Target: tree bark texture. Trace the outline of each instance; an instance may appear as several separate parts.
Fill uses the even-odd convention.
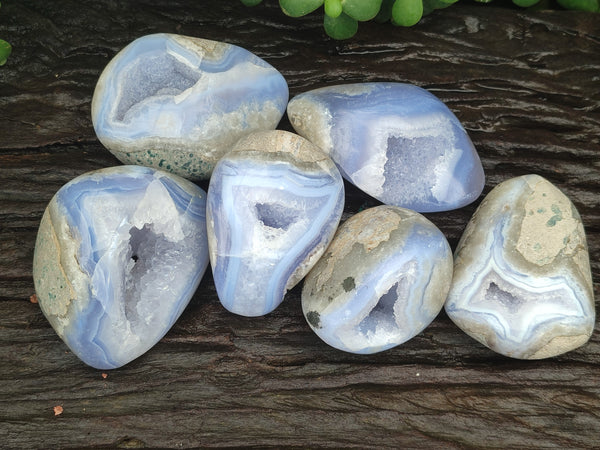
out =
[[[186,311],[164,339],[143,356],[124,367],[104,374],[81,363],[54,333],[37,305],[28,300],[33,293],[32,260],[37,227],[46,204],[62,185],[81,173],[120,163],[95,139],[90,117],[90,101],[98,75],[115,53],[137,37],[156,32],[169,32],[229,42],[249,49],[279,69],[288,81],[291,96],[312,88],[341,83],[375,81],[411,82],[429,90],[443,100],[464,124],[481,156],[487,179],[484,194],[504,179],[535,172],[551,181],[570,197],[581,214],[587,232],[596,299],[600,292],[600,15],[562,11],[528,12],[504,7],[463,2],[433,13],[409,30],[375,23],[361,23],[356,38],[340,42],[329,39],[322,30],[322,12],[298,19],[285,17],[274,0],[249,9],[236,0],[122,1],[22,0],[3,3],[0,12],[0,37],[13,44],[13,53],[0,73],[0,448],[42,448],[267,446],[397,448],[530,447],[589,448],[600,445],[600,334],[597,329],[588,344],[568,354],[542,361],[521,361],[500,357],[462,333],[443,312],[422,334],[395,349],[369,356],[347,354],[328,347],[308,328],[301,311],[299,287],[293,289],[275,312],[259,319],[228,314],[219,304],[209,269]],[[457,211],[426,215],[446,234],[453,249],[478,202]],[[378,202],[348,185],[344,218]],[[279,128],[292,130],[285,117]],[[63,413],[56,416],[53,407],[61,405]]]

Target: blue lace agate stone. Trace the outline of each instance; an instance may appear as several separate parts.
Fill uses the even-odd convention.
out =
[[[393,206],[382,205],[356,214],[341,225],[325,254],[306,277],[302,293],[302,308],[309,325],[322,340],[335,348],[352,353],[371,354],[394,347],[414,337],[430,324],[442,309],[452,278],[452,252],[443,234],[428,220],[414,211]]]
[[[414,85],[387,82],[341,85],[313,90],[294,97],[288,105],[288,115],[295,130],[328,153],[346,179],[368,194],[385,203],[424,212],[444,211],[462,207],[476,200],[484,187],[484,175],[480,160],[465,130],[451,111],[434,95]]]
[[[81,360],[97,369],[110,369],[124,365],[144,353],[163,337],[180,315],[196,290],[208,264],[208,248],[205,217],[206,195],[201,189],[185,179],[153,169],[136,166],[123,166],[90,172],[74,179],[59,190],[46,208],[40,225],[34,254],[33,273],[36,291],[41,309],[57,333]]]
[[[333,162],[309,142],[297,135],[283,131],[255,133],[243,139],[217,164],[209,185],[207,207],[207,223],[211,265],[218,295],[225,308],[234,313],[246,316],[260,316],[273,311],[282,301],[286,292],[299,282],[320,257],[330,242],[340,220],[344,203],[343,179]]]
[[[585,234],[580,217],[575,207],[565,195],[548,181],[538,175],[527,175],[502,182],[488,194],[469,223],[457,247],[455,257],[454,280],[445,308],[448,315],[463,331],[498,353],[519,359],[537,359],[555,356],[583,345],[589,338],[594,328],[595,316],[592,280]]]
[[[115,56],[102,73],[97,84],[92,101],[92,119],[98,139],[118,158],[126,164],[138,164],[158,168],[192,179],[208,179],[216,162],[237,140],[253,131],[274,129],[284,114],[288,98],[288,86],[282,75],[268,63],[243,48],[224,43],[172,34],[153,34],[135,40]]]

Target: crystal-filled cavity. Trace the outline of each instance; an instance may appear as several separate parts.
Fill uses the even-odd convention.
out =
[[[33,273],[36,292],[41,309],[57,333],[81,360],[99,370],[119,367],[142,355],[164,336],[183,311],[194,293],[208,265],[208,248],[205,217],[206,195],[199,187],[180,177],[142,166],[121,166],[87,173],[76,178],[62,187],[55,195],[46,209],[39,228],[34,255]]]
[[[208,192],[207,219],[211,265],[219,299],[226,309],[237,314],[247,316],[260,316],[273,311],[282,301],[286,292],[299,282],[320,257],[331,240],[339,222],[344,204],[343,180],[335,165],[324,153],[300,136],[283,131],[257,132],[241,140],[217,165],[211,179]]]
[[[193,179],[208,179],[217,160],[242,137],[254,131],[274,129],[284,114],[288,98],[287,82],[276,69],[249,51],[230,44],[172,34],[155,34],[142,37],[132,42],[112,59],[99,78],[92,101],[92,119],[98,139],[118,158],[126,164],[138,164],[153,167]]]
[[[296,131],[322,149],[334,160],[344,177],[363,191],[384,203],[424,212],[444,211],[459,208],[476,200],[483,190],[484,174],[479,157],[467,133],[454,114],[434,95],[417,86],[399,83],[385,82],[341,85],[322,88],[300,94],[291,100],[287,109],[290,121]]]
[[[342,224],[324,255],[306,277],[302,293],[302,308],[308,323],[318,336],[329,345],[344,351],[362,354],[371,354],[392,348],[414,337],[430,324],[442,309],[452,278],[452,252],[443,234],[427,219],[414,211],[394,206],[384,205],[362,211]]]
[[[580,217],[574,205],[559,189],[538,175],[526,175],[505,181],[494,188],[486,197],[475,213],[465,230],[456,250],[453,284],[445,307],[448,316],[465,332],[494,351],[510,357],[522,359],[540,359],[554,356],[579,347],[589,339],[595,324],[595,310],[590,266],[585,234]]]

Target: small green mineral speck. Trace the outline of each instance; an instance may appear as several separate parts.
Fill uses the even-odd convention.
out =
[[[542,248],[540,243],[537,243],[533,246],[534,250],[538,251],[542,250],[540,249]]]
[[[360,212],[366,209],[368,209],[369,206],[368,203],[363,203],[359,208],[357,212]]]
[[[545,212],[546,210],[546,209],[542,207],[543,208],[540,208],[536,211],[541,214]]]
[[[314,311],[309,311],[306,316],[307,320],[312,327],[317,328],[321,328],[320,315],[318,312]]]
[[[342,283],[342,285],[345,291],[348,292],[349,292],[355,288],[355,281],[353,277],[347,277]]]
[[[562,213],[559,207],[558,206],[553,204],[551,207],[551,209],[554,214],[547,222],[546,225],[550,227],[551,227],[555,226],[557,222],[562,220]]]

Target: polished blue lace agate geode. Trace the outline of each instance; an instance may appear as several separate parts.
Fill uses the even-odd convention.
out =
[[[150,349],[173,325],[192,297],[208,265],[208,250],[205,215],[206,195],[200,188],[185,179],[154,169],[137,166],[124,166],[95,171],[79,176],[61,188],[50,202],[41,221],[35,249],[33,272],[36,291],[41,309],[57,333],[78,357],[91,366],[101,369],[115,368],[124,365]]]
[[[192,179],[208,179],[216,162],[237,140],[253,131],[274,129],[284,114],[288,98],[287,82],[276,69],[249,51],[234,45],[172,34],[155,34],[142,37],[132,42],[112,59],[99,78],[92,101],[92,119],[98,139],[118,158],[126,164],[138,164],[158,168]]]
[[[361,354],[370,354],[389,349],[405,342],[419,333],[433,321],[443,307],[452,279],[453,261],[451,249],[442,232],[423,216],[411,210],[387,205],[382,205],[357,213],[341,225],[327,251],[306,277],[302,293],[302,308],[308,323],[318,336],[331,346],[344,351]]]
[[[477,199],[484,187],[484,175],[480,160],[468,135],[454,114],[434,95],[416,86],[402,83],[383,82],[330,86],[303,93],[293,98],[288,105],[288,115],[295,130],[326,152],[334,160],[344,177],[363,191],[384,203],[424,212],[445,211],[462,207]]]
[[[591,336],[595,323],[595,309],[592,278],[584,228],[575,206],[559,189],[538,175],[526,175],[502,182],[488,194],[471,219],[457,247],[455,256],[454,279],[445,307],[448,316],[465,332],[494,351],[510,357],[522,359],[540,359],[554,356],[582,346]]]
[[[243,139],[217,164],[208,188],[207,221],[211,264],[216,288],[220,301],[229,311],[246,316],[260,316],[273,311],[282,301],[286,292],[299,282],[320,257],[331,240],[341,217],[344,203],[344,190],[342,177],[332,161],[304,138],[284,131],[257,132]]]

